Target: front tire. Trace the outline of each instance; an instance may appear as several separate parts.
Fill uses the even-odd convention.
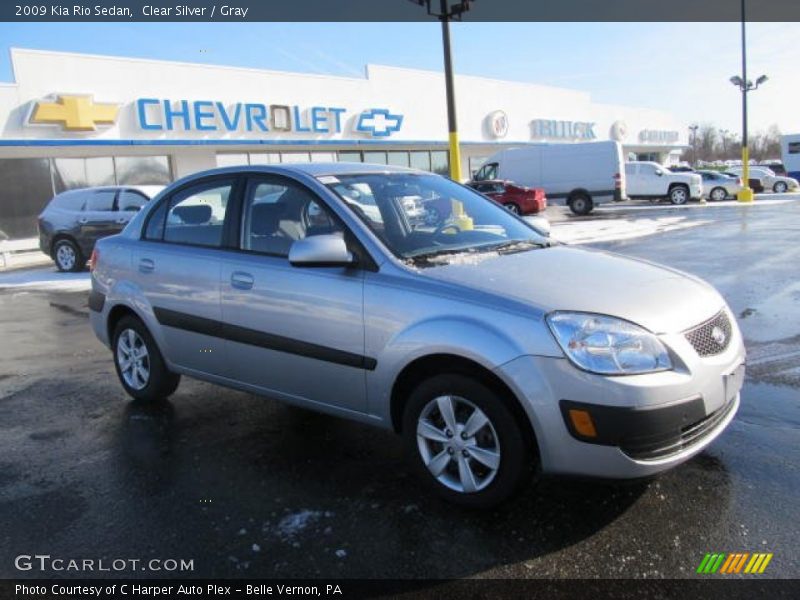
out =
[[[580,216],[588,215],[593,210],[593,202],[590,196],[584,193],[578,193],[571,196],[569,203],[570,208],[573,213]]]
[[[714,201],[724,201],[727,197],[727,192],[724,188],[720,187],[716,187],[711,190],[709,195],[710,199]]]
[[[674,205],[683,205],[687,203],[689,199],[690,195],[688,187],[681,185],[675,185],[669,192],[669,196],[670,202]]]
[[[84,267],[86,262],[78,245],[70,239],[63,238],[57,241],[53,248],[53,259],[58,270],[62,272],[76,272],[81,271]]]
[[[460,374],[442,374],[423,381],[411,394],[404,411],[403,430],[406,454],[417,474],[445,500],[468,507],[483,508],[494,506],[508,499],[528,480],[534,469],[535,462],[520,425],[498,394],[477,380]]]
[[[519,215],[521,215],[521,210],[519,206],[515,203],[509,203],[505,205],[505,208],[514,214]]]
[[[136,400],[145,401],[161,400],[172,394],[178,388],[180,376],[169,371],[153,338],[141,320],[130,315],[122,318],[115,327],[112,344],[115,368],[120,381],[128,394]]]
[[[776,193],[784,193],[787,191],[788,187],[786,183],[784,182],[776,182],[773,187],[773,191]]]

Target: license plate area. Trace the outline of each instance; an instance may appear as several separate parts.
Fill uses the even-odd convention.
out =
[[[723,375],[723,381],[726,404],[731,401],[739,392],[743,386],[745,373],[745,364],[742,363],[729,373]]]

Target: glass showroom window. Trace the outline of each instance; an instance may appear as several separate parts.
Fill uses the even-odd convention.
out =
[[[31,158],[29,159],[0,159],[0,241],[7,239],[21,239],[37,237],[36,217],[42,211],[53,195],[49,158]]]
[[[409,153],[405,151],[390,151],[388,154],[388,164],[393,166],[410,167],[410,162]]]
[[[386,152],[378,151],[364,151],[364,162],[374,164],[387,164],[387,157]]]
[[[220,153],[216,155],[218,167],[225,167],[245,165],[249,164],[248,154],[244,153]]]
[[[167,185],[173,180],[168,156],[131,156],[129,157],[114,157],[115,174],[117,185]]]
[[[296,153],[281,153],[281,162],[286,163],[294,163],[309,162],[310,158],[308,153]]]
[[[449,176],[449,159],[447,151],[431,151],[431,170],[435,173],[445,176]]]
[[[431,169],[430,153],[427,151],[412,151],[410,154],[410,166],[413,168],[423,170],[430,171]]]
[[[338,154],[339,162],[363,162],[361,152],[357,151],[340,151]]]

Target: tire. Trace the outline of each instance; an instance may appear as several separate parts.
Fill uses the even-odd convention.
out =
[[[715,201],[723,201],[727,198],[728,194],[726,190],[721,187],[715,187],[710,191],[709,195],[709,199]]]
[[[676,185],[670,189],[669,194],[669,198],[670,202],[674,205],[683,205],[687,203],[690,197],[690,193],[688,187],[684,185]]]
[[[773,187],[773,191],[776,193],[785,193],[788,189],[788,185],[784,182],[780,182],[780,181],[775,183]]]
[[[178,388],[180,376],[169,371],[153,338],[142,321],[133,316],[129,315],[120,319],[114,330],[112,348],[114,364],[119,379],[128,395],[138,401],[154,401],[164,399],[172,394]],[[131,355],[130,348],[139,351],[139,361],[133,363],[129,369],[121,362]],[[141,356],[141,348],[145,348],[145,354]]]
[[[496,393],[475,379],[461,374],[441,374],[422,381],[410,395],[404,411],[403,430],[406,455],[416,473],[439,495],[449,502],[473,508],[488,508],[506,501],[529,480],[536,464],[535,456],[525,438],[522,428],[504,402]],[[473,414],[484,417],[487,421],[470,435],[466,428]],[[453,408],[449,427],[440,408],[443,403]],[[450,429],[455,418],[455,430]]]
[[[519,206],[515,203],[507,203],[509,204],[505,204],[505,208],[511,212],[517,215],[521,215],[521,210]]]
[[[70,239],[63,238],[56,241],[53,247],[53,259],[58,270],[62,272],[78,272],[84,269],[86,260],[77,244]]]
[[[582,216],[588,215],[593,210],[593,202],[590,196],[584,193],[576,193],[571,196],[569,202],[569,207],[574,214]]]

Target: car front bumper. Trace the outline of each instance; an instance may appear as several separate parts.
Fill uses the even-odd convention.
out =
[[[540,453],[541,466],[544,473],[623,479],[650,476],[676,466],[700,452],[722,433],[735,416],[740,402],[740,390],[744,375],[745,352],[740,333],[736,330],[727,350],[717,356],[700,358],[681,334],[660,337],[685,362],[673,370],[640,375],[620,376],[603,376],[580,371],[565,358],[522,356],[502,366],[496,371],[513,389],[531,420]],[[587,411],[592,417],[597,436],[590,439],[577,432],[569,417],[570,409]]]

